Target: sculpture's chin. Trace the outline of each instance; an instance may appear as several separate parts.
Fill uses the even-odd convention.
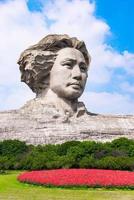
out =
[[[82,92],[76,89],[71,89],[73,90],[70,90],[65,93],[61,93],[60,97],[65,99],[72,100],[78,99],[82,94]]]
[[[64,87],[58,86],[60,87],[51,87],[51,91],[52,91],[60,98],[66,99],[69,100],[73,100],[77,99],[82,95],[83,91],[82,87],[81,87],[78,85],[69,85],[71,86]]]

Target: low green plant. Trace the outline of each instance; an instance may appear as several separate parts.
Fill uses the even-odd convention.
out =
[[[6,140],[0,143],[0,170],[7,170],[11,169],[20,170],[24,169],[25,170],[50,169],[67,168],[95,168],[110,169],[129,170],[134,171],[134,141],[126,138],[121,138],[108,142],[104,143],[92,141],[82,141],[84,142],[76,141],[71,141],[60,144],[54,145],[50,144],[46,145],[37,145],[39,146],[28,145],[24,142],[16,140]]]

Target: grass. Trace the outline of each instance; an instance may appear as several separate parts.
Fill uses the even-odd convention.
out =
[[[124,200],[134,200],[134,191],[132,190],[122,190],[102,189],[104,188],[98,189],[90,189],[92,188],[87,189],[83,189],[81,188],[77,189],[53,188],[48,188],[41,186],[32,185],[20,183],[16,179],[17,175],[21,172],[13,171],[12,171],[8,173],[10,174],[4,175],[0,175],[0,200],[113,200],[117,199]]]

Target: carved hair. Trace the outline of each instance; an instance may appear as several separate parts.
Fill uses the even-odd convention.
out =
[[[80,41],[76,38],[75,37],[71,38],[67,35],[59,35],[55,34],[53,35],[49,35],[45,37],[35,45],[31,46],[23,52],[22,53],[18,61],[19,66],[20,64],[21,77],[21,81],[26,83],[32,90],[34,92],[37,94],[41,93],[41,91],[49,87],[49,74],[56,58],[58,50],[68,47],[71,47],[76,49],[80,51],[83,55],[88,66],[89,64],[91,59],[89,55],[84,42]]]

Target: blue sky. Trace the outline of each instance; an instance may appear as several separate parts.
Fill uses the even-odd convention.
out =
[[[33,98],[34,94],[30,90],[24,83],[20,83],[20,73],[16,63],[20,53],[30,45],[34,44],[40,40],[43,37],[51,33],[66,33],[71,36],[75,36],[80,39],[84,40],[91,55],[92,60],[89,72],[89,77],[86,88],[81,100],[85,102],[86,106],[90,111],[100,113],[123,114],[134,114],[134,29],[133,23],[134,19],[134,11],[133,13],[134,4],[133,0],[83,0],[23,0],[0,0],[0,40],[1,44],[0,49],[0,56],[1,54],[0,65],[1,70],[0,77],[0,110],[18,108],[24,104],[29,99]],[[12,50],[9,55],[9,49],[13,49]]]
[[[133,10],[134,6],[134,1],[132,0],[108,0],[110,1],[104,0],[96,0],[96,13],[95,11],[96,16],[104,20],[109,24],[112,34],[108,41],[112,46],[112,47],[116,49],[120,52],[127,49],[128,51],[133,53],[134,51],[134,24],[133,26],[134,20],[134,14]],[[105,90],[110,91],[118,91],[117,84],[118,80],[113,80],[110,85],[105,86]],[[130,82],[130,84],[134,85],[134,80],[130,73],[129,77],[126,77],[126,80]],[[116,74],[121,74],[124,76],[126,75],[122,69],[119,69],[114,72]],[[133,98],[133,94],[129,94],[132,96]]]
[[[132,0],[96,0],[96,14],[97,16],[102,18],[107,21],[107,22],[111,28],[111,30],[113,34],[112,43],[112,45],[120,51],[122,51],[125,49],[126,49],[131,52],[133,52],[134,50],[134,24],[133,26],[134,20],[134,14],[133,10],[134,6],[134,1]]]

